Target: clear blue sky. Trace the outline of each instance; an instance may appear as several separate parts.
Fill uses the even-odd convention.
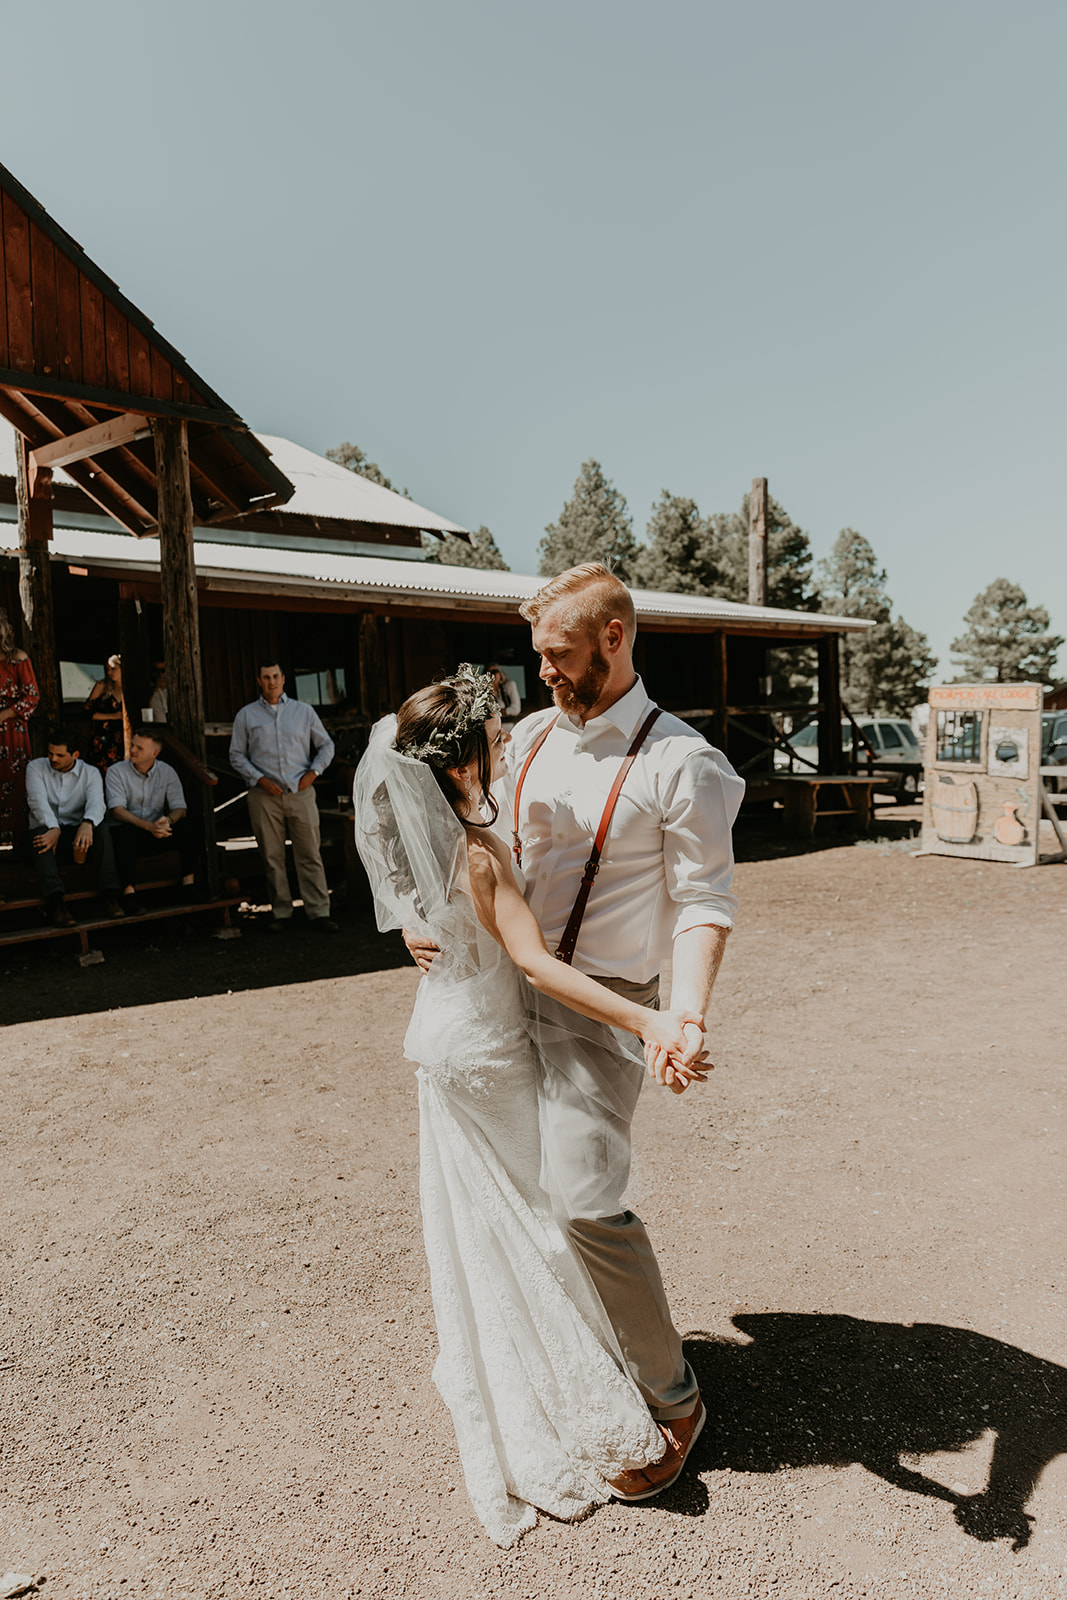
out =
[[[182,5],[44,0],[3,10],[2,159],[250,424],[320,450],[349,438],[422,502],[469,525],[489,524],[513,568],[535,570],[537,541],[568,495],[582,459],[594,454],[628,499],[639,534],[661,488],[695,497],[703,511],[733,510],[757,473],[824,554],[845,524],[872,540],[899,610],[929,635],[949,676],[948,646],[974,593],[1001,574],[1019,582],[1067,634],[1063,485],[1064,103],[1067,9],[1053,1],[903,0],[877,6],[849,0],[539,0],[534,6],[505,0],[185,0]]]

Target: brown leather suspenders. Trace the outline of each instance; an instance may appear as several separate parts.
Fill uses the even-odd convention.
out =
[[[567,964],[571,963],[590,892],[599,870],[600,857],[617,801],[625,780],[642,745],[661,713],[660,707],[653,707],[636,734],[613,782],[595,837],[591,853],[567,924],[556,951],[556,958]],[[516,786],[514,805],[513,847],[517,862],[521,863],[521,842],[519,834],[519,811],[522,788],[530,765],[557,721],[557,716],[538,736],[521,770]]]

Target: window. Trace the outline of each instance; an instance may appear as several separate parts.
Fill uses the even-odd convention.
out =
[[[74,703],[81,705],[86,701],[93,687],[105,674],[102,665],[64,661],[60,661],[61,692],[64,703]]]
[[[879,738],[874,724],[869,722],[860,724],[860,729],[862,734],[876,752],[881,748],[881,742]]]
[[[915,752],[920,752],[920,743],[915,733],[910,726],[903,724],[898,724],[899,731],[903,737],[906,746]]]
[[[903,748],[903,742],[900,733],[894,725],[883,721],[878,725],[883,745],[886,749],[899,750]]]
[[[937,717],[936,761],[946,763],[957,762],[979,764],[981,757],[981,740],[983,713],[979,711],[938,710]]]
[[[795,748],[808,748],[817,745],[818,735],[817,723],[808,725],[799,732],[791,737],[789,741]]]
[[[345,671],[342,666],[334,669],[314,670],[297,668],[294,673],[296,698],[314,705],[329,708],[338,705],[345,697]]]

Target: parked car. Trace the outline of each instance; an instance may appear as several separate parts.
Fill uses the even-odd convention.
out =
[[[913,803],[921,792],[923,777],[923,758],[920,743],[909,723],[901,719],[881,718],[856,719],[861,733],[874,750],[873,767],[874,775],[884,780],[877,792],[889,793],[901,804]],[[816,723],[810,723],[787,740],[800,759],[793,762],[793,771],[802,774],[818,765],[818,728]],[[853,736],[852,723],[842,720],[842,743],[846,756],[850,753]],[[784,750],[775,749],[774,763],[776,771],[789,771],[791,761]],[[866,771],[867,753],[861,742],[857,770],[861,775]]]
[[[1044,783],[1048,793],[1061,793],[1067,790],[1067,711],[1042,713],[1042,746],[1041,763],[1042,767],[1058,766],[1064,769],[1062,774],[1045,777]]]

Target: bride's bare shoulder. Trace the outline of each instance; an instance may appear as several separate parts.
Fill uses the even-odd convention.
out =
[[[472,878],[476,876],[484,881],[491,877],[497,881],[509,867],[505,846],[488,830],[467,829],[467,853],[468,865]]]

